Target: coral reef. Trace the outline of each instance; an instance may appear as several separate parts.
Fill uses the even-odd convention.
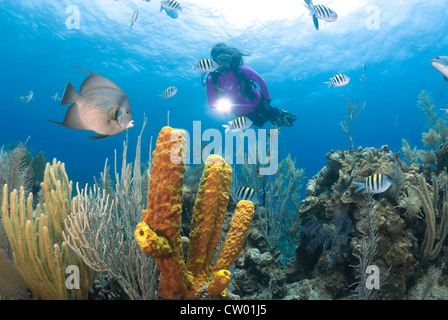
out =
[[[356,279],[366,266],[360,262],[366,261],[379,267],[382,283],[381,290],[377,290],[377,298],[390,299],[404,298],[405,292],[411,287],[416,277],[420,277],[426,270],[425,262],[440,257],[439,253],[441,245],[436,245],[433,252],[434,235],[437,234],[442,244],[446,233],[446,224],[442,208],[446,206],[445,197],[441,196],[441,201],[434,202],[435,197],[433,192],[439,194],[435,186],[428,191],[425,184],[434,173],[434,169],[425,165],[413,163],[409,166],[399,159],[399,154],[393,154],[386,145],[379,149],[371,148],[343,151],[332,151],[327,154],[327,165],[307,183],[307,197],[303,202],[299,213],[301,221],[305,222],[303,236],[296,248],[296,258],[286,271],[287,277],[299,281],[304,277],[325,282],[330,299],[352,297],[347,288],[352,284],[356,283]],[[393,182],[393,187],[381,194],[374,195],[370,200],[362,193],[354,193],[352,182],[357,182],[374,173],[382,173],[389,176]],[[355,227],[352,231],[342,237],[345,229],[335,219],[344,211]],[[422,205],[426,216],[435,216],[438,222],[441,218],[441,234],[428,217],[421,220],[420,209]],[[366,293],[357,290],[358,298],[376,298]],[[428,252],[429,257],[419,255],[420,250]],[[439,185],[447,179],[439,177]],[[422,202],[425,198],[435,205]],[[321,243],[323,250],[315,251]],[[291,275],[294,273],[302,275],[298,278]],[[330,282],[336,286],[330,289]],[[418,197],[421,188],[423,194]],[[367,210],[366,203],[370,203]],[[426,231],[429,235],[423,236]]]
[[[142,251],[156,259],[160,275],[158,290],[159,296],[166,299],[183,298],[191,298],[204,296],[224,295],[230,276],[228,269],[242,248],[254,213],[253,202],[241,200],[238,204],[225,241],[215,262],[211,264],[219,242],[230,191],[232,170],[220,156],[212,155],[206,160],[202,177],[193,210],[187,262],[185,264],[181,234],[182,189],[185,166],[182,159],[185,155],[186,137],[183,131],[164,126],[159,135],[154,152],[148,197],[147,209],[142,211],[142,221],[136,227],[135,238]]]
[[[3,187],[2,214],[3,223],[13,252],[14,264],[30,288],[34,299],[86,299],[96,273],[85,265],[79,257],[69,249],[62,236],[63,222],[71,208],[71,201],[72,183],[67,177],[64,164],[54,159],[52,164],[48,163],[45,170],[42,186],[45,201],[43,205],[38,204],[35,210],[33,210],[33,195],[26,196],[23,186],[19,191],[14,190],[8,196],[8,184]],[[79,290],[67,290],[65,269],[70,266],[76,266],[79,271]]]

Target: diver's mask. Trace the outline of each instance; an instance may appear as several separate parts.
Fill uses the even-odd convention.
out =
[[[228,54],[224,54],[224,53],[215,57],[214,60],[219,66],[219,67],[218,71],[225,72],[229,71],[231,64],[232,60],[232,56]]]

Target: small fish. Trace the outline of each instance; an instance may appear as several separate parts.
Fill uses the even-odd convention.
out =
[[[253,200],[255,194],[255,190],[252,188],[245,186],[247,187],[239,187],[234,193],[234,198],[235,202],[237,202],[243,200],[252,201],[252,198]]]
[[[27,99],[26,98],[26,103],[29,103],[32,99],[34,94],[32,90],[31,89],[26,97]]]
[[[242,116],[228,122],[228,124],[222,126],[226,128],[225,132],[232,130],[232,132],[243,131],[249,128],[253,123],[253,121],[248,118]]]
[[[57,91],[55,95],[50,97],[54,102],[60,101],[61,100],[59,96],[58,98],[58,93]]]
[[[195,64],[192,63],[192,68],[191,70],[197,69],[203,72],[213,72],[217,70],[219,66],[212,60],[210,59],[203,59],[201,60],[200,60]]]
[[[177,88],[173,86],[169,86],[168,88],[164,90],[164,91],[160,96],[165,99],[167,99],[173,97],[177,92]]]
[[[164,1],[161,1],[161,6],[160,11],[166,10],[164,11],[168,14],[167,15],[174,19],[176,19],[178,16],[178,10],[182,10],[182,7],[179,2],[178,2],[174,0],[168,0]]]
[[[398,125],[399,123],[399,117],[397,114],[395,120],[395,125]]]
[[[347,76],[343,74],[338,74],[333,77],[329,79],[332,81],[328,82],[323,82],[330,85],[328,86],[341,87],[347,85],[350,81],[350,77]]]
[[[435,56],[430,62],[433,67],[443,74],[445,82],[446,81],[448,81],[448,56]]]
[[[131,24],[130,28],[132,29],[133,26],[138,17],[138,11],[135,11],[132,17]]]
[[[98,135],[89,137],[89,139],[99,139],[118,134],[129,128],[133,127],[135,123],[132,119],[132,114],[130,104],[128,98],[123,90],[112,81],[105,77],[84,69],[76,68],[91,73],[83,82],[78,93],[71,83],[68,82],[62,97],[61,105],[71,104],[67,111],[63,122],[58,122],[47,119],[48,121],[62,125],[68,128],[79,130],[89,130],[98,133]]]
[[[376,194],[384,192],[391,186],[391,182],[387,176],[383,174],[379,173],[367,177],[362,179],[365,181],[361,183],[357,182],[351,182],[357,186],[355,193],[360,192],[358,191],[365,190],[362,192],[367,193],[371,193]]]
[[[338,16],[336,12],[325,6],[321,5],[314,5],[312,0],[304,0],[306,4],[306,6],[313,18],[313,20],[316,30],[320,29],[319,28],[318,18],[325,21],[329,22],[333,22],[337,20]]]
[[[448,113],[448,105],[447,103],[447,108],[441,108],[440,110],[444,111],[444,112]]]
[[[366,82],[367,79],[364,74],[361,76],[362,86],[364,89]]]
[[[366,72],[368,64],[368,63],[366,60],[363,65],[363,71]]]

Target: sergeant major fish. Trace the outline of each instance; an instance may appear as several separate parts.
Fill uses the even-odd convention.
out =
[[[332,81],[328,82],[323,82],[325,83],[329,85],[329,86],[340,87],[347,85],[350,81],[350,77],[347,76],[343,74],[338,74],[333,77],[329,79]]]
[[[306,6],[313,18],[314,25],[317,31],[319,28],[318,18],[325,21],[329,22],[333,22],[337,20],[338,16],[336,12],[325,6],[321,5],[313,5],[313,1],[311,0],[304,0],[306,4]]]
[[[174,0],[167,0],[165,1],[161,1],[161,6],[160,11],[166,10],[164,11],[168,14],[167,15],[174,19],[178,18],[178,10],[182,10],[182,5],[178,2]]]
[[[192,63],[192,70],[197,69],[203,72],[213,72],[217,70],[219,66],[212,60],[210,59],[204,59],[200,60],[195,64]]]
[[[238,201],[245,200],[251,201],[253,198],[255,194],[255,190],[249,187],[239,187],[235,192],[235,197]]]
[[[173,86],[169,86],[168,88],[164,90],[164,91],[160,96],[165,99],[167,99],[173,97],[177,92],[177,88]]]
[[[228,122],[228,124],[222,126],[226,128],[225,132],[227,132],[231,130],[232,132],[243,131],[249,128],[253,123],[253,121],[246,117],[243,116],[239,117],[234,120]]]
[[[446,56],[435,56],[430,62],[433,67],[443,74],[445,81],[448,81],[448,57]]]
[[[363,190],[364,193],[371,193],[376,194],[384,192],[391,186],[391,182],[387,176],[383,174],[379,173],[367,177],[362,179],[364,180],[362,183],[358,182],[351,182],[357,186],[355,193],[359,192],[359,191]]]
[[[63,122],[58,122],[47,119],[48,121],[62,125],[68,128],[79,130],[90,130],[99,134],[88,138],[91,139],[97,139],[115,135],[129,128],[133,127],[135,123],[132,119],[131,107],[128,98],[123,90],[112,81],[105,77],[84,69],[75,67],[75,68],[91,73],[83,82],[78,93],[69,81],[62,96],[61,105],[71,104],[67,111]]]

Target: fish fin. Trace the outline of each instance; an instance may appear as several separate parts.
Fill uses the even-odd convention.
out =
[[[87,72],[91,74],[85,79],[81,85],[80,90],[80,94],[82,95],[88,91],[93,89],[102,88],[108,88],[117,89],[123,91],[119,86],[112,81],[105,77],[85,69],[77,67],[72,67]]]
[[[328,84],[328,87],[331,87],[333,85],[332,82],[325,82],[323,83]]]
[[[102,134],[98,134],[98,135],[87,137],[89,140],[92,140],[105,138],[110,136],[108,135]]]
[[[311,7],[313,7],[314,6],[312,0],[304,0],[307,5]]]
[[[316,29],[317,30],[319,30],[319,24],[316,14],[313,14],[313,22]]]
[[[172,10],[168,10],[166,9],[165,11],[169,17],[172,17],[170,18],[174,19],[178,18],[178,13],[176,11]]]
[[[64,91],[61,101],[60,105],[66,105],[64,104],[74,103],[78,100],[80,96],[76,91],[76,90],[70,82],[68,82]]]
[[[197,67],[198,66],[193,63],[191,61],[190,63],[192,66],[191,70],[195,70]]]
[[[116,113],[115,109],[111,109],[109,113],[108,114],[108,120],[116,120]]]
[[[446,76],[444,76],[444,80],[447,81],[448,81],[448,77]]]
[[[230,125],[223,125],[224,128],[226,128],[225,133],[226,133],[231,130],[230,127]]]
[[[78,107],[76,103],[73,103],[68,109],[65,115],[64,121],[62,122],[57,122],[50,120],[48,120],[48,121],[59,124],[68,128],[79,130],[87,130],[89,129],[85,126],[80,117]]]
[[[357,182],[353,182],[351,183],[357,186],[357,189],[353,192],[355,193],[359,192],[361,190],[365,189],[365,184],[363,183]]]

